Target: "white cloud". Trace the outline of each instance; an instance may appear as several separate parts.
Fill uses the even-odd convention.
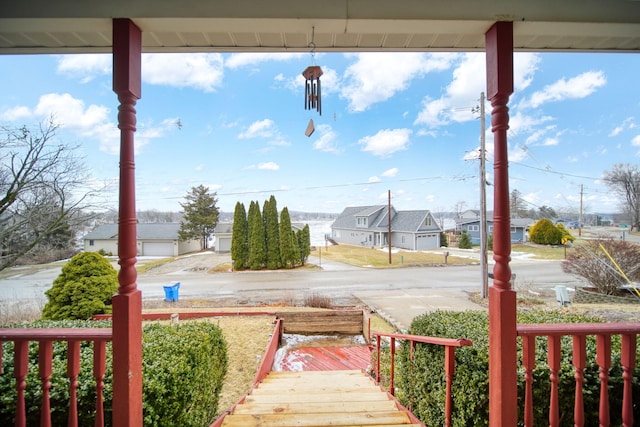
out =
[[[367,181],[367,183],[376,183],[381,182],[381,180],[380,178],[376,176],[371,176]]]
[[[33,113],[28,107],[24,106],[15,106],[17,107],[10,108],[4,111],[0,115],[0,119],[7,121],[17,121],[25,119],[32,117]]]
[[[320,136],[314,141],[313,145],[313,149],[326,152],[337,154],[341,151],[338,146],[337,139],[337,134],[335,133],[330,125],[323,124],[316,127],[316,131]]]
[[[546,138],[542,145],[545,146],[555,146],[559,145],[559,141],[557,138],[549,137],[550,138]]]
[[[83,100],[74,97],[67,93],[49,93],[41,96],[35,107],[18,106],[3,113],[3,117],[11,116],[16,117],[21,115],[20,119],[29,118],[41,121],[51,119],[63,129],[74,132],[84,139],[98,140],[100,151],[115,155],[119,154],[120,142],[120,131],[115,123],[110,120],[111,112],[107,107],[93,104],[87,106]],[[165,119],[159,127],[152,124],[138,123],[135,141],[135,153],[139,153],[141,148],[149,143],[154,139],[161,137],[169,130],[175,126],[175,121]]]
[[[415,124],[422,124],[432,127],[438,127],[454,122],[462,122],[476,120],[477,114],[472,114],[471,109],[479,104],[480,92],[486,91],[486,55],[482,53],[468,53],[451,58],[459,61],[452,74],[452,80],[446,88],[443,96],[437,99],[426,97],[423,101],[423,108],[415,120]],[[514,86],[516,91],[523,90],[531,84],[538,64],[541,60],[539,55],[534,53],[515,53],[514,58]]]
[[[236,53],[229,56],[224,63],[225,66],[232,69],[249,66],[255,66],[260,63],[270,61],[286,61],[309,55],[306,53]]]
[[[608,136],[613,137],[618,135],[622,132],[629,129],[634,129],[636,126],[632,117],[628,117],[618,126],[614,128]]]
[[[532,83],[534,74],[537,71],[538,65],[541,61],[540,53],[514,53],[514,90],[517,92],[524,90]]]
[[[384,177],[395,177],[399,171],[399,169],[394,167],[385,171],[381,174]]]
[[[578,99],[587,97],[606,84],[606,79],[602,71],[589,71],[567,80],[563,78],[552,84],[544,87],[542,91],[535,92],[532,96],[529,103],[531,107],[536,108],[545,103],[550,102],[559,101],[567,99]]]
[[[430,54],[420,53],[363,53],[347,56],[354,56],[357,60],[348,67],[345,73],[345,83],[340,96],[349,100],[349,110],[357,112],[365,111],[373,104],[384,101],[407,88],[411,80],[433,71],[441,71],[450,67],[452,61],[456,56],[455,54],[437,53]]]
[[[415,124],[424,124],[434,128],[454,121],[460,122],[474,120],[476,116],[470,110],[477,105],[480,94],[486,86],[485,77],[486,60],[484,53],[467,53],[458,58],[462,58],[454,70],[452,82],[446,87],[444,95],[438,99],[434,99],[427,97],[423,100],[423,108],[415,120]]]
[[[368,136],[360,139],[358,143],[363,146],[362,151],[369,152],[374,155],[380,157],[387,157],[395,152],[399,151],[406,150],[409,143],[409,138],[412,130],[404,128],[402,129],[388,129],[379,131],[378,133],[372,136]]]
[[[277,163],[273,162],[265,162],[255,165],[250,165],[245,168],[246,169],[253,170],[251,169],[259,170],[263,170],[276,171],[280,169],[280,167]]]
[[[631,141],[631,144],[634,146],[640,146],[640,135],[636,135]]]
[[[222,83],[223,75],[223,58],[221,54],[215,53],[172,53],[170,54],[147,54],[142,56],[142,77],[145,82],[156,85],[163,85],[175,87],[189,87],[211,92]]]
[[[56,70],[58,74],[66,75],[73,78],[80,78],[83,83],[89,82],[99,75],[110,75],[112,71],[113,58],[111,54],[83,54],[81,55],[66,55],[60,56]]]
[[[238,135],[238,139],[268,138],[273,137],[277,132],[275,124],[272,119],[265,119],[258,121],[254,122],[243,132]]]

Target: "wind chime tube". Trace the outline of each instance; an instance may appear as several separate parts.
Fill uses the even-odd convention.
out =
[[[318,77],[317,84],[317,112],[318,110],[320,117],[322,113],[321,104],[321,89],[320,80]]]

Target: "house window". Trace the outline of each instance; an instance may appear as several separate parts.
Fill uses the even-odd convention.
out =
[[[94,240],[89,240],[89,246],[94,246]]]
[[[425,225],[427,226],[431,226],[432,224],[432,222],[431,217],[427,217],[425,220]]]
[[[405,237],[404,234],[401,238],[401,241],[404,245],[405,241]]]
[[[490,233],[494,232],[493,231],[493,227],[492,225],[488,227],[489,234]]]
[[[357,217],[356,219],[358,228],[359,227],[367,227],[368,219],[367,217]]]
[[[479,225],[469,225],[468,227],[468,231],[479,231]]]
[[[511,233],[513,234],[517,233],[517,228],[513,227],[511,227]]]

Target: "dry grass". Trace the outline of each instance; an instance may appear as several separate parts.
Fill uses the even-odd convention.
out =
[[[311,252],[312,255],[335,261],[362,267],[388,268],[393,267],[426,266],[432,266],[445,265],[444,254],[421,252],[392,250],[391,265],[389,262],[389,255],[387,250],[374,249],[357,246],[342,244],[318,249]],[[447,258],[447,265],[460,265],[477,263],[479,261],[466,258],[457,257],[452,255]]]
[[[228,370],[219,400],[218,413],[222,413],[233,405],[251,389],[256,372],[266,348],[274,327],[272,316],[233,316],[210,319],[220,326],[228,346]]]

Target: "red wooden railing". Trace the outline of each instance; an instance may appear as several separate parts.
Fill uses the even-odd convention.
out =
[[[517,333],[522,338],[523,348],[523,365],[525,372],[525,393],[524,426],[534,426],[533,389],[533,371],[535,367],[535,345],[536,337],[548,337],[548,365],[550,372],[551,393],[549,404],[549,426],[554,427],[560,425],[558,384],[561,359],[560,342],[562,337],[571,335],[573,342],[573,352],[572,356],[576,382],[574,408],[574,426],[584,426],[583,386],[586,363],[586,336],[596,336],[596,362],[599,368],[600,388],[599,426],[610,426],[610,420],[608,387],[611,364],[611,336],[621,335],[621,356],[623,387],[622,418],[622,426],[629,427],[633,425],[633,407],[632,388],[633,374],[636,363],[636,352],[637,336],[640,332],[640,323],[584,323],[570,324],[517,324]]]
[[[282,319],[276,319],[275,324],[274,331],[267,345],[264,356],[254,378],[252,389],[256,387],[270,372],[275,360],[275,357],[280,345],[282,333]],[[250,389],[239,401],[226,411],[208,427],[220,427],[222,424],[226,415],[232,413],[236,406],[243,403],[251,391]]]
[[[445,354],[444,367],[446,382],[445,421],[446,426],[451,426],[452,400],[451,387],[455,370],[455,348],[463,346],[473,346],[472,341],[465,339],[453,339],[401,334],[390,334],[386,333],[372,332],[372,334],[376,339],[377,360],[375,373],[377,382],[380,382],[381,345],[382,337],[390,339],[390,374],[388,391],[391,395],[395,395],[395,362],[396,340],[407,340],[410,344],[410,359],[413,359],[413,353],[417,343],[439,345],[444,347]]]
[[[106,363],[106,343],[112,340],[112,328],[0,328],[0,375],[2,371],[2,342],[10,341],[14,342],[14,376],[16,380],[17,399],[16,404],[15,427],[26,427],[26,410],[25,395],[29,356],[29,342],[39,342],[39,374],[42,391],[42,396],[40,416],[40,427],[51,427],[50,401],[51,377],[52,373],[53,345],[54,341],[66,341],[68,346],[67,376],[70,380],[69,389],[70,399],[68,417],[68,426],[78,426],[78,411],[76,395],[78,387],[78,376],[80,372],[80,343],[84,341],[93,342],[93,374],[96,385],[96,413],[94,426],[99,427],[104,426],[103,392]]]

